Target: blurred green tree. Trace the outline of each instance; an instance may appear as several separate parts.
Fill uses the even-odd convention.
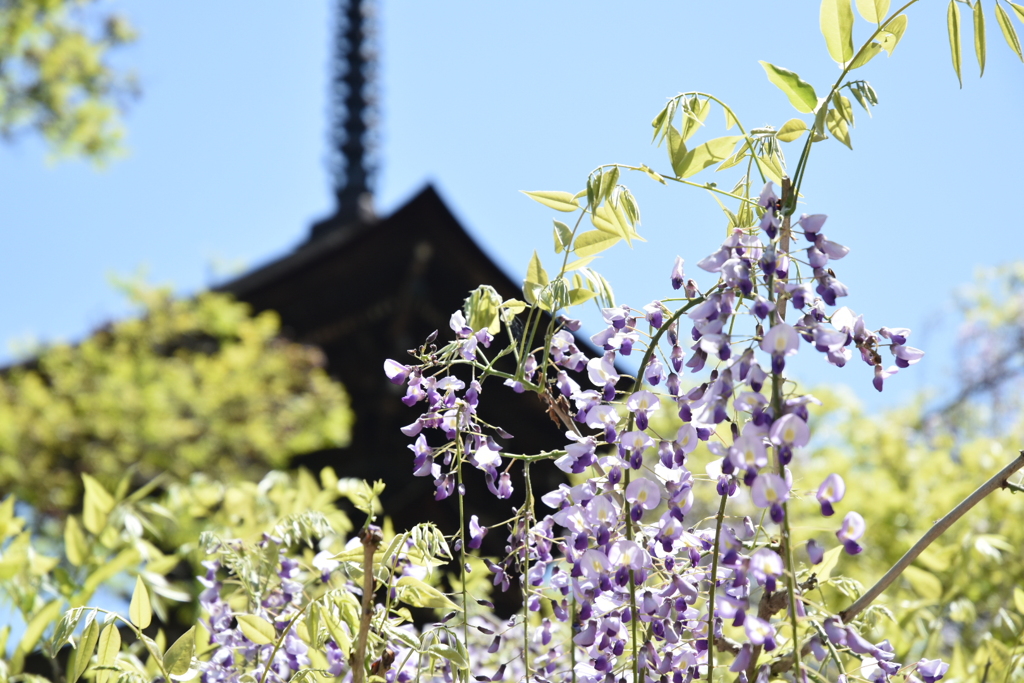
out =
[[[104,162],[119,150],[121,138],[119,113],[126,101],[138,92],[133,76],[112,67],[109,55],[114,48],[135,41],[136,34],[129,22],[120,15],[102,11],[93,0],[0,0],[0,135],[8,139],[29,131],[39,132],[58,156],[82,156],[96,162]]]
[[[77,345],[58,345],[47,349],[29,363],[9,369],[0,379],[0,488],[32,504],[40,512],[62,516],[80,502],[82,473],[91,474],[113,491],[119,482],[135,487],[165,472],[182,481],[199,471],[217,481],[257,480],[269,469],[285,467],[292,455],[347,443],[352,418],[346,391],[325,373],[321,351],[280,338],[278,316],[268,311],[252,317],[248,307],[224,294],[207,292],[191,299],[173,299],[169,291],[129,288],[130,296],[145,309],[141,316],[108,325]]]

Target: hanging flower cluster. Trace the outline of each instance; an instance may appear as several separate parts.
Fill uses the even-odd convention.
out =
[[[496,375],[515,391],[533,390],[560,406],[567,441],[563,450],[550,455],[559,469],[587,479],[538,496],[551,512],[538,515],[531,497],[517,515],[504,561],[490,563],[495,585],[507,590],[517,572],[524,577],[525,610],[552,615],[575,662],[555,671],[529,670],[537,679],[597,683],[622,679],[682,683],[708,675],[708,668],[725,664],[743,680],[768,678],[801,666],[801,658],[829,659],[842,672],[842,656],[855,656],[874,668],[878,680],[913,669],[894,662],[889,643],[870,644],[856,630],[802,595],[816,585],[812,566],[822,562],[828,548],[813,540],[805,544],[811,570],[797,565],[787,508],[797,494],[791,465],[810,440],[809,408],[819,401],[797,391],[785,375],[787,362],[806,344],[840,368],[857,352],[873,370],[873,386],[882,391],[884,379],[919,361],[924,353],[907,345],[908,329],[867,329],[862,317],[835,304],[848,293],[830,266],[849,252],[822,234],[825,215],[804,215],[791,226],[769,181],[757,201],[760,217],[757,227],[733,230],[718,250],[697,264],[719,279],[702,294],[677,256],[669,277],[674,290],[684,289],[684,298],[656,300],[639,309],[616,305],[602,310],[606,327],[590,338],[602,355],[589,358],[574,342],[578,322],[560,318],[552,324],[541,348],[516,350],[519,361],[515,374],[499,374],[484,353],[495,337],[487,330],[466,326],[472,310],[451,316],[456,339],[442,349],[422,347],[415,365],[389,360],[384,368],[392,382],[406,385],[405,403],[423,411],[403,432],[413,438],[414,474],[433,477],[438,499],[455,494],[463,465],[483,470],[491,492],[503,500],[512,494],[512,465],[540,457],[504,454],[501,443],[509,434],[480,420],[477,411],[485,380]],[[836,551],[859,554],[866,525],[857,511],[847,511],[836,533]],[[835,473],[821,482],[815,495],[824,517],[834,516],[844,497],[846,483]],[[702,473],[691,472],[687,459],[702,441],[717,459]],[[670,435],[652,429],[651,418],[659,410],[675,413],[682,424]],[[762,524],[724,511],[747,500],[763,511]],[[642,356],[638,377],[624,379],[619,360],[636,353]],[[465,547],[478,549],[484,530],[475,517],[469,521]],[[936,681],[945,670],[922,659],[917,674]],[[695,385],[684,387],[685,367],[691,374],[707,372]],[[712,518],[692,514],[694,507],[720,510]],[[461,380],[451,371],[468,364],[472,376]],[[881,357],[886,349],[896,360],[887,368]],[[796,318],[786,322],[787,306]]]

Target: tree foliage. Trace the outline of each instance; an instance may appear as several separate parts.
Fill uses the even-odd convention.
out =
[[[100,163],[118,151],[121,137],[119,110],[137,89],[133,78],[112,66],[110,56],[114,48],[134,41],[135,33],[128,21],[119,15],[101,11],[92,0],[0,0],[0,134],[8,138],[27,131],[40,132],[58,156],[80,155]]]
[[[34,362],[10,369],[0,380],[0,486],[44,512],[63,513],[75,506],[80,498],[80,475],[87,472],[111,488],[129,472],[135,485],[166,473],[183,480],[200,470],[216,480],[257,478],[269,469],[286,465],[290,456],[347,443],[352,418],[346,392],[325,373],[320,350],[290,342],[279,337],[279,320],[271,311],[252,316],[247,306],[219,293],[204,293],[193,299],[174,299],[167,290],[136,290],[131,294],[144,308],[143,315],[109,325],[76,345],[59,345],[45,350]]]

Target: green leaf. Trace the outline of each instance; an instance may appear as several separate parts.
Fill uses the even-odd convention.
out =
[[[791,104],[801,113],[812,113],[817,105],[817,96],[812,86],[803,80],[794,72],[774,65],[764,61],[760,61],[770,81],[786,94]]]
[[[683,162],[688,151],[680,133],[674,127],[670,125],[667,132],[668,143],[667,146],[670,158],[670,162],[677,177],[679,177],[683,168]]]
[[[738,121],[732,113],[730,108],[726,107],[723,107],[725,118],[726,131],[730,130],[734,125],[738,125]]]
[[[66,521],[64,533],[65,552],[70,563],[74,566],[78,567],[84,565],[89,558],[89,543],[82,530],[76,517],[70,515]]]
[[[535,250],[528,266],[526,278],[526,282],[542,285],[547,285],[549,282],[548,276]]]
[[[825,40],[829,53],[833,60],[841,64],[849,62],[854,57],[854,49],[852,37],[852,31],[854,19],[850,0],[822,0],[820,8],[820,28]]]
[[[682,160],[679,174],[679,178],[689,178],[709,166],[719,163],[731,156],[737,141],[743,138],[743,136],[725,136],[710,140],[689,151]]]
[[[100,635],[97,652],[97,666],[102,667],[112,667],[120,651],[121,643],[121,639],[120,634],[115,622],[111,622],[106,625]],[[100,670],[96,672],[96,676],[95,683],[107,683],[113,672]]]
[[[882,51],[882,46],[877,42],[872,42],[860,50],[849,66],[850,70],[856,69],[862,67],[870,61]]]
[[[786,122],[776,133],[776,139],[785,142],[791,142],[800,138],[808,129],[807,125],[802,119],[793,118]]]
[[[115,505],[114,499],[98,481],[88,474],[81,474],[84,486],[83,517],[83,522],[87,530],[96,535],[102,531],[106,524],[108,515]]]
[[[568,305],[572,306],[584,303],[598,296],[595,292],[585,288],[574,288],[569,291],[569,301]]]
[[[141,577],[142,576],[136,576],[136,584],[132,596],[129,608],[129,617],[132,623],[141,629],[144,629],[150,625],[152,618],[152,610],[148,591]]]
[[[571,245],[572,230],[566,224],[559,221],[554,221],[554,242],[556,255],[560,253]]]
[[[579,208],[578,203],[571,193],[560,191],[521,191],[525,194],[536,201],[550,208],[564,212],[573,212]]]
[[[264,645],[273,643],[277,636],[274,626],[264,619],[256,615],[248,614],[237,614],[236,618],[241,629],[246,638],[258,645]]]
[[[907,28],[908,18],[906,14],[901,14],[888,23],[885,28],[880,31],[877,37],[882,50],[886,51],[890,57],[902,38]]]
[[[823,583],[829,580],[832,572],[838,563],[839,558],[844,548],[840,545],[833,548],[825,552],[821,563],[812,568],[819,582]]]
[[[80,606],[88,601],[99,586],[114,576],[138,564],[141,558],[137,549],[133,547],[122,551],[113,559],[97,567],[86,579],[80,592],[71,599],[72,606]]]
[[[652,121],[652,126],[654,130],[652,141],[657,140],[662,131],[663,128],[668,120],[668,106],[667,106],[661,110]]]
[[[469,663],[458,649],[442,644],[433,644],[428,648],[428,652],[433,655],[449,661],[460,669],[466,669]]]
[[[979,77],[983,75],[985,66],[987,50],[985,31],[985,22],[983,8],[980,0],[975,0],[973,8],[974,38],[975,51],[980,71]]]
[[[84,630],[73,655],[73,660],[70,664],[70,676],[69,683],[75,683],[85,671],[88,666],[99,637],[100,627],[97,621],[93,618]]]
[[[56,651],[60,650],[68,641],[77,628],[81,618],[85,612],[85,608],[73,608],[65,613],[57,624],[52,638],[51,647]]]
[[[769,155],[755,156],[754,158],[761,172],[769,179],[776,183],[781,184],[781,180],[783,173],[781,169],[774,159]]]
[[[641,170],[645,172],[647,175],[661,184],[666,184],[665,180],[662,176],[645,165],[641,165]]]
[[[826,119],[826,124],[829,130],[835,138],[852,150],[852,147],[847,123],[840,112],[834,109],[829,109]]]
[[[950,46],[952,62],[961,88],[962,88],[961,59],[960,15],[956,0],[955,0],[951,0],[947,12],[947,24]]]
[[[881,23],[889,12],[890,0],[856,0],[857,10],[865,20],[876,25]]]
[[[174,642],[166,652],[163,658],[164,667],[171,675],[181,675],[186,673],[190,669],[195,648],[195,626],[193,626]]]
[[[1019,39],[1008,15],[1001,5],[996,4],[995,8],[996,12],[996,18],[1005,40],[1012,50],[1017,54],[1018,58],[1024,61],[1024,57]]]
[[[407,604],[414,607],[422,607],[450,611],[461,611],[460,607],[437,589],[412,576],[403,576],[397,583],[398,587],[404,589],[400,593],[400,599]]]
[[[933,602],[938,602],[942,596],[943,590],[941,581],[935,575],[928,571],[912,565],[904,570],[903,575],[911,585],[915,592],[923,598]]]
[[[681,134],[684,142],[689,140],[692,136],[702,125],[710,110],[710,100],[700,100],[697,96],[693,96],[682,108],[683,116]]]
[[[1014,605],[1017,610],[1020,614],[1024,615],[1024,591],[1019,587],[1014,587],[1013,596]]]
[[[612,195],[618,183],[620,173],[617,166],[613,166],[601,174],[600,192],[597,198],[598,203],[608,200]]]
[[[492,334],[497,334],[500,330],[500,324],[499,311],[502,304],[501,296],[490,285],[479,285],[466,300],[464,307],[468,326],[474,330],[479,330],[485,328]],[[379,498],[379,493],[371,493],[367,507],[370,511],[366,514],[375,514],[379,512],[379,500],[375,504],[374,499]]]
[[[590,262],[594,260],[595,256],[589,256],[584,258],[580,258],[569,263],[565,267],[565,272],[570,272],[588,266]]]
[[[1024,6],[1013,2],[1007,2],[1016,13],[1019,21],[1024,22]]]
[[[833,94],[832,101],[832,105],[835,109],[850,126],[854,125],[854,116],[851,101],[837,92]]]

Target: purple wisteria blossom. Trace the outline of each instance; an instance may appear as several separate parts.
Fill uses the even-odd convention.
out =
[[[858,513],[854,511],[850,511],[845,516],[840,530],[836,532],[836,536],[843,545],[847,553],[852,555],[862,552],[862,547],[856,542],[863,536],[866,526],[863,517]]]
[[[840,475],[834,473],[827,476],[817,491],[816,497],[821,507],[821,512],[823,516],[832,516],[834,513],[833,503],[841,501],[845,494],[845,483]]]

